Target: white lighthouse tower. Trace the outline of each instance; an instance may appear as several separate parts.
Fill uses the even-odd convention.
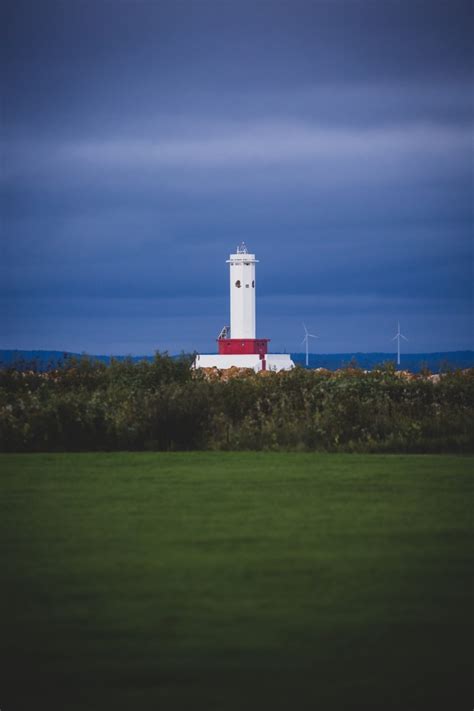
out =
[[[247,248],[243,242],[226,262],[230,264],[230,330],[232,339],[256,339],[256,331],[255,266],[257,261],[254,254],[249,254]]]
[[[220,369],[226,369],[234,366],[251,368],[257,371],[266,369],[273,370],[291,369],[295,365],[288,354],[267,354],[269,339],[257,339],[256,334],[256,265],[258,261],[253,254],[248,252],[246,245],[242,242],[228,260],[230,276],[230,328],[226,326],[222,329],[217,341],[218,345],[218,354],[206,354],[198,355],[193,365],[196,368],[207,368],[216,367]]]

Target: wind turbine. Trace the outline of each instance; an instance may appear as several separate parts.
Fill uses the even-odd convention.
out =
[[[305,330],[305,335],[303,339],[302,344],[306,344],[306,367],[308,367],[309,363],[309,338],[319,338],[319,336],[314,334],[309,333],[306,326],[304,322],[303,321],[304,332]]]
[[[398,320],[398,329],[397,333],[392,340],[397,340],[397,365],[400,366],[400,340],[402,337],[405,341],[409,340],[401,333],[400,328],[400,323]]]

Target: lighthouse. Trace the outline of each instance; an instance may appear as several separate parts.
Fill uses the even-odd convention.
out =
[[[275,370],[290,369],[294,367],[294,363],[287,354],[268,354],[268,338],[256,338],[256,265],[258,261],[253,253],[249,252],[243,241],[227,261],[229,265],[230,289],[230,326],[224,326],[221,331],[217,340],[218,348],[218,354],[199,354],[193,364],[195,368],[205,368],[216,367],[220,369],[226,369],[232,367],[244,367],[256,370]]]

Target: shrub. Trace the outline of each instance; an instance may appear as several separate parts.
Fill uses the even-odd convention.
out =
[[[157,354],[152,362],[114,361],[108,366],[85,358],[68,360],[63,366],[43,373],[34,368],[22,371],[11,369],[0,371],[0,450],[5,451],[28,451],[126,449],[186,450],[193,449],[244,449],[354,451],[466,452],[474,450],[474,370],[446,373],[436,382],[428,376],[402,377],[392,368],[386,367],[368,373],[353,367],[334,373],[299,369],[261,377],[253,373],[228,380],[208,380],[199,372],[190,370],[191,357],[174,359],[164,354]]]

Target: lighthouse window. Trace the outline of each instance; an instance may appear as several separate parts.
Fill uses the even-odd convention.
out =
[[[249,288],[249,284],[246,284],[246,288]]]
[[[253,279],[252,283],[252,287],[255,288],[255,282]]]
[[[241,284],[240,280],[238,280],[235,282],[235,286],[238,288],[242,287],[241,286]]]

